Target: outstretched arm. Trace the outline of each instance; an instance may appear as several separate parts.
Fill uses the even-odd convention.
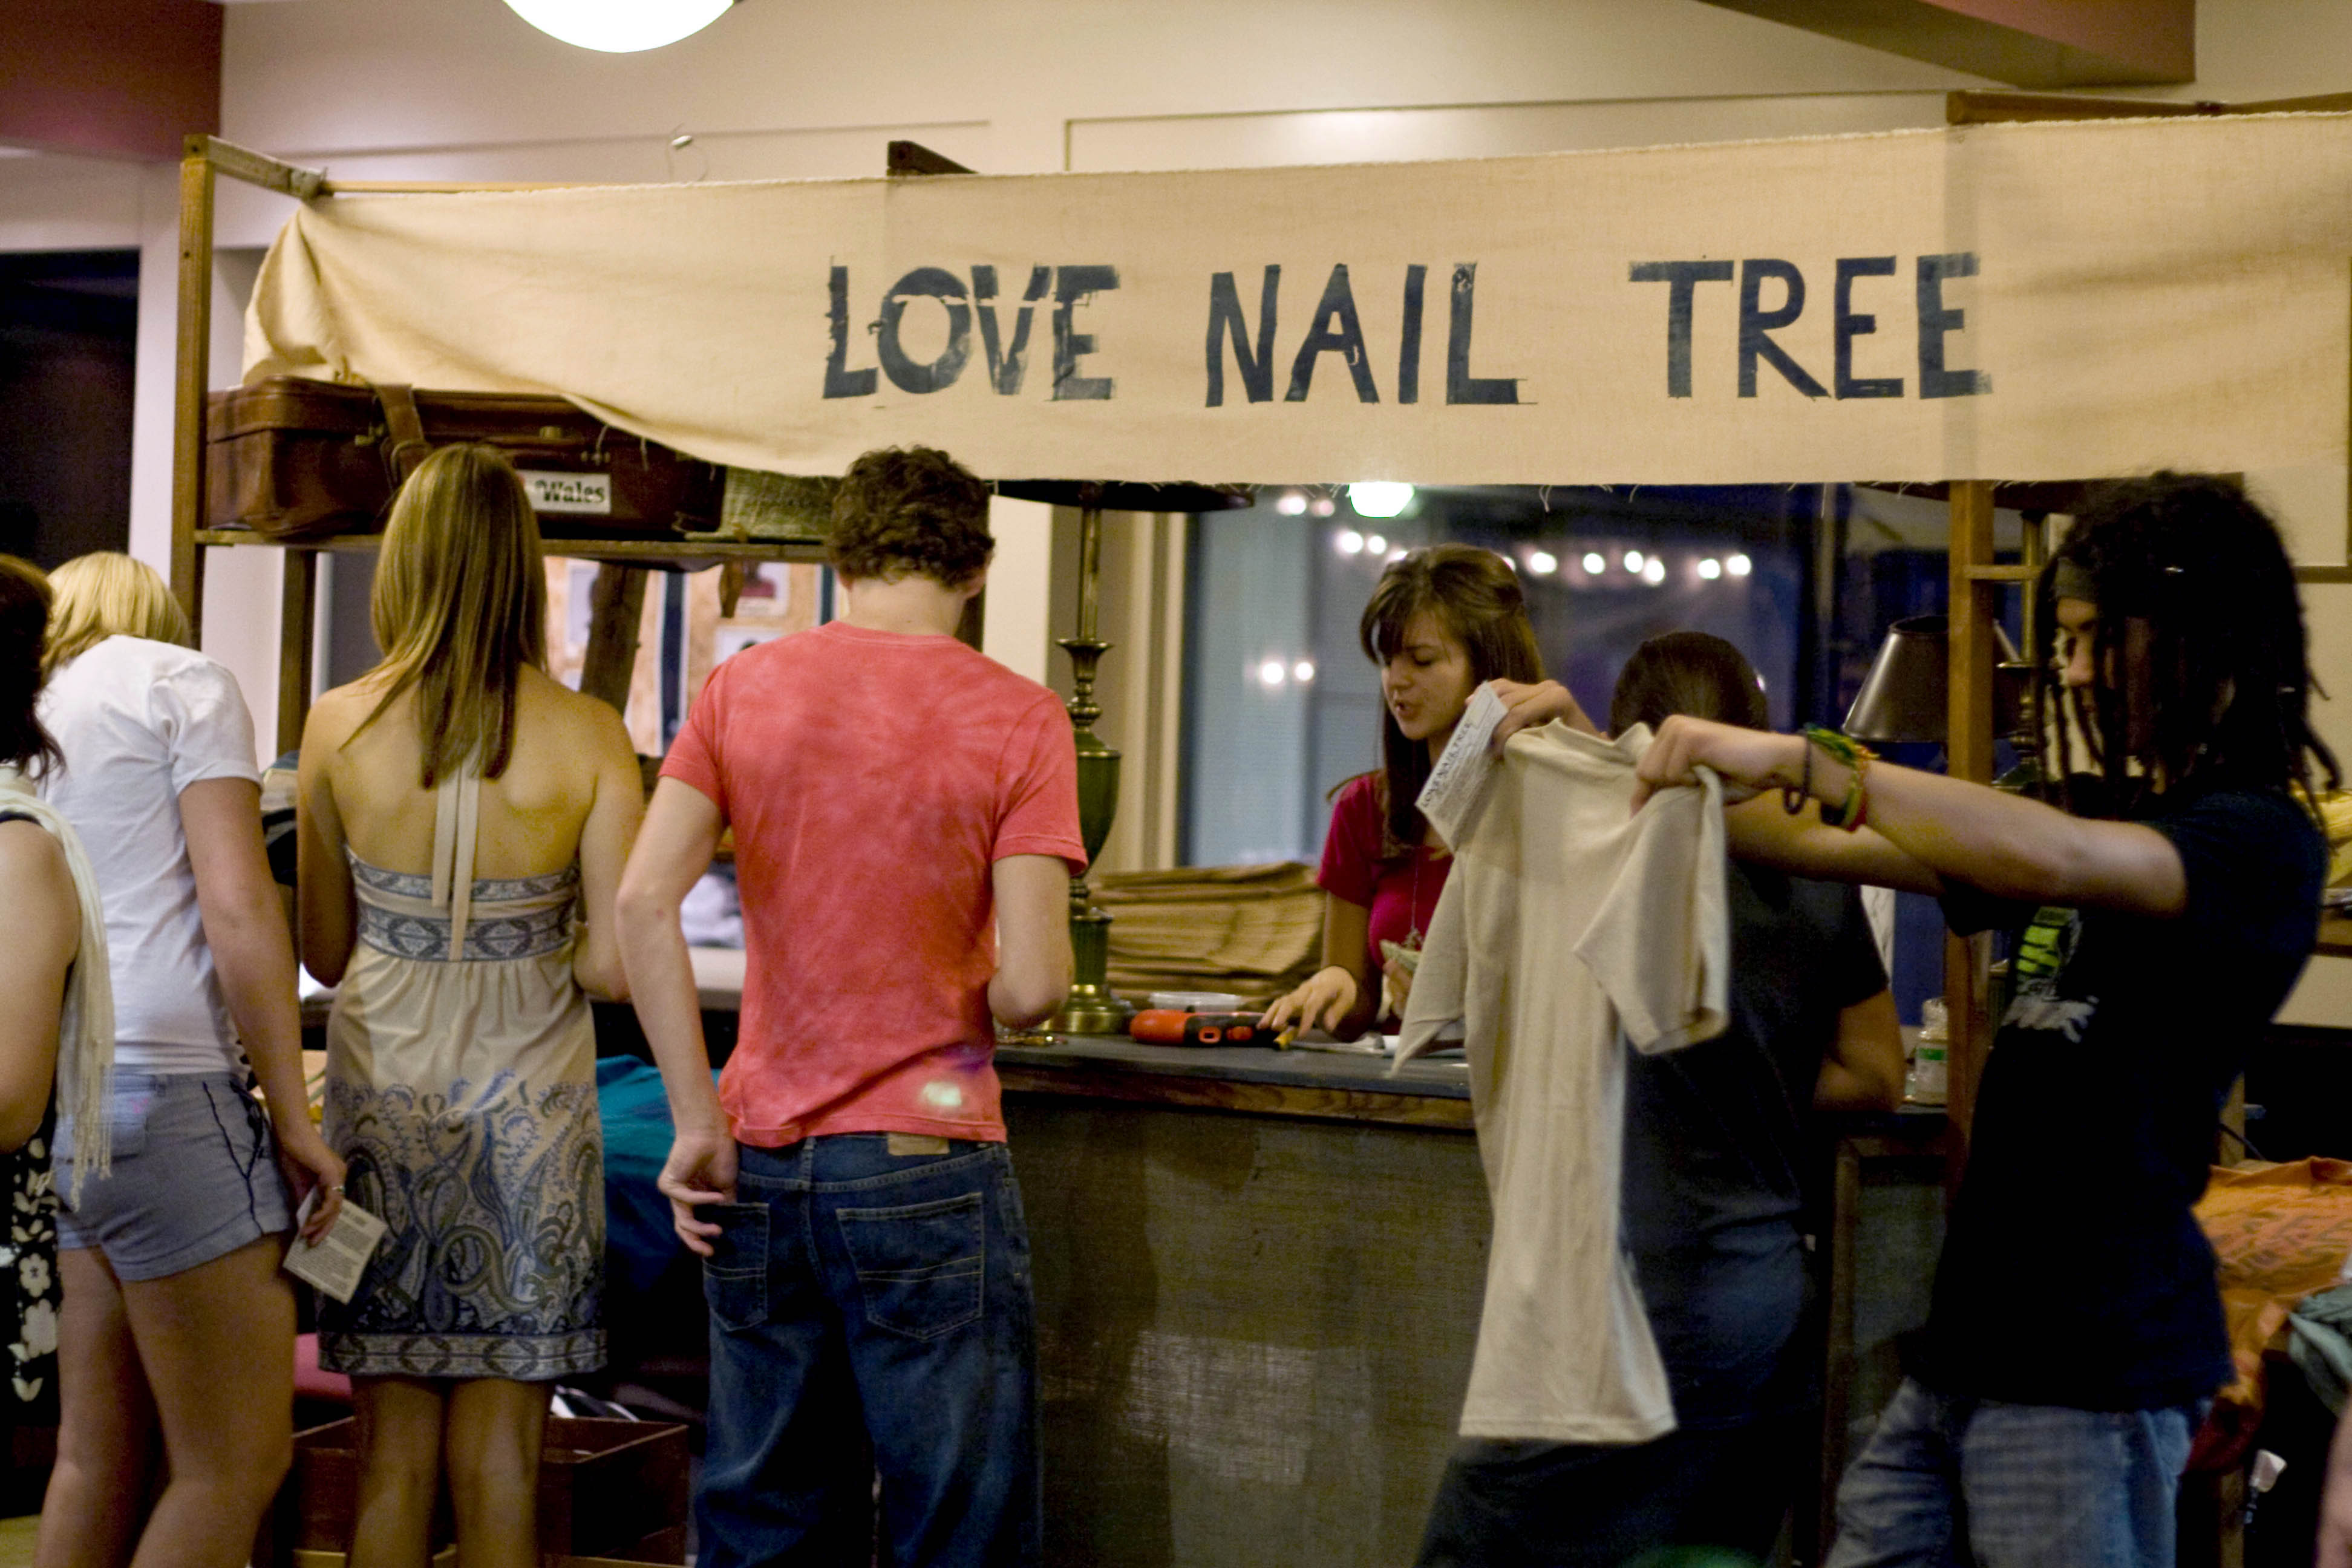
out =
[[[614,919],[630,997],[663,1078],[675,1124],[673,1147],[656,1184],[672,1204],[675,1229],[690,1250],[708,1257],[720,1227],[695,1217],[697,1205],[733,1201],[737,1151],[711,1079],[692,967],[678,917],[683,900],[711,862],[725,824],[715,803],[689,785],[667,777],[659,781],[614,897]]]
[[[2187,907],[2186,873],[2178,851],[2164,835],[2141,824],[2076,819],[2044,804],[1979,784],[1874,762],[1866,772],[1866,815],[1870,828],[1927,869],[2006,899],[2113,909],[2158,918],[2178,917]],[[1654,789],[1694,781],[1696,765],[1714,767],[1733,794],[1808,786],[1815,800],[1840,804],[1851,791],[1853,773],[1801,736],[1771,734],[1676,716],[1668,720],[1639,765],[1638,805]]]

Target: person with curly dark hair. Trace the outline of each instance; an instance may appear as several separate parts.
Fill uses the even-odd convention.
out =
[[[995,1022],[1029,1026],[1055,1012],[1070,982],[1066,879],[1082,867],[1072,731],[1059,700],[952,636],[990,559],[986,489],[940,451],[868,452],[852,466],[835,499],[831,546],[846,610],[839,620],[739,653],[712,673],[670,751],[615,902],[625,969],[676,1115],[676,1141],[659,1181],[686,1246],[704,1258],[712,1322],[709,1435],[696,1504],[703,1564],[867,1563],[878,1514],[886,1561],[950,1567],[1036,1563],[1042,1533],[1034,1317],[1024,1228],[992,1064]],[[678,908],[731,826],[745,925],[746,973],[740,1037],[714,1094]]]
[[[1955,930],[2010,929],[2016,986],[1980,1083],[1967,1170],[1952,1210],[1927,1323],[1873,1439],[1843,1482],[1832,1568],[1970,1559],[2031,1568],[2171,1563],[2177,1481],[2209,1397],[2233,1376],[2210,1248],[2191,1210],[2205,1187],[2217,1114],[2252,1040],[2289,993],[2313,947],[2327,853],[2308,792],[2338,769],[2309,725],[2305,624],[2291,565],[2273,522],[2234,484],[2216,477],[2163,474],[2106,487],[2088,501],[2041,580],[2055,622],[2036,648],[2043,747],[2056,805],[1879,762],[1832,731],[1780,735],[1670,718],[1639,768],[1648,787],[1688,782],[1702,764],[1758,800],[1727,812],[1733,850],[1805,874],[1880,881],[1940,895]]]
[[[914,574],[956,588],[971,582],[988,566],[995,545],[987,527],[988,488],[941,451],[920,447],[877,449],[862,456],[843,479],[835,493],[828,538],[829,562],[841,578],[871,583]]]

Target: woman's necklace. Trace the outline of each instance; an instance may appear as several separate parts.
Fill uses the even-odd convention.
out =
[[[1410,907],[1409,933],[1406,948],[1417,952],[1422,947],[1423,921],[1420,890],[1422,871],[1426,855],[1426,845],[1416,845],[1412,852],[1413,867]]]

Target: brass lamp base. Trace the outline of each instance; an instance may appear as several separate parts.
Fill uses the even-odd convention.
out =
[[[1084,881],[1073,880],[1074,901],[1079,905],[1069,917],[1074,953],[1075,981],[1063,1005],[1047,1026],[1056,1034],[1125,1034],[1135,1009],[1113,994],[1105,983],[1110,916],[1084,903]]]
[[[1075,989],[1048,1026],[1054,1034],[1095,1035],[1123,1035],[1127,1032],[1135,1009],[1106,992],[1100,997],[1084,997]]]

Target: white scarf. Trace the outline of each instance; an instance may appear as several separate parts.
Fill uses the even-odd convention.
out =
[[[79,907],[79,937],[77,953],[69,970],[60,1022],[57,1078],[57,1103],[73,1121],[75,1152],[68,1202],[78,1197],[86,1174],[94,1169],[102,1177],[111,1171],[109,1097],[114,1054],[114,1015],[107,932],[94,874],[76,831],[60,813],[39,799],[19,769],[0,764],[0,811],[29,816],[55,838],[65,854]]]

